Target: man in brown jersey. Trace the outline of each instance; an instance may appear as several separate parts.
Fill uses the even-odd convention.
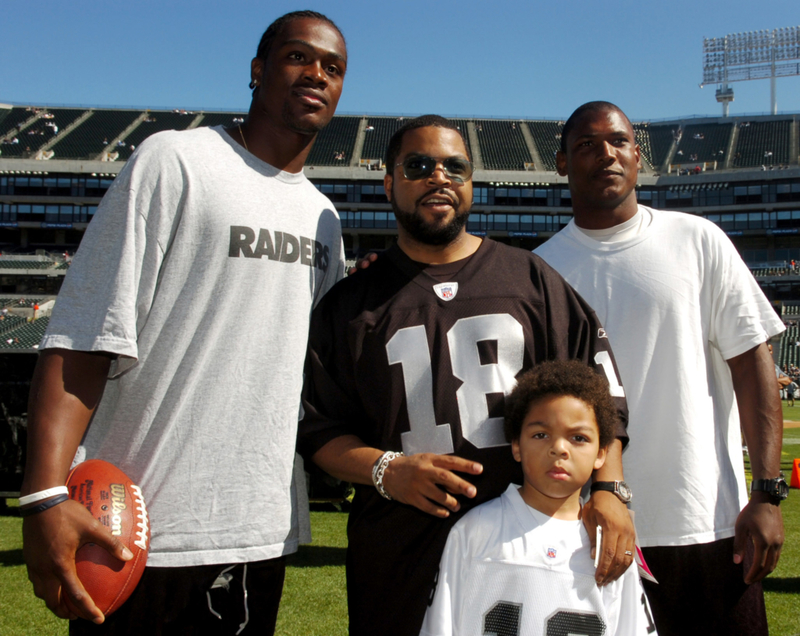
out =
[[[384,185],[398,221],[398,243],[367,269],[336,285],[315,310],[312,322],[300,438],[300,450],[328,473],[356,484],[356,494],[349,524],[348,589],[351,634],[418,634],[449,528],[468,509],[499,494],[521,478],[502,435],[503,396],[513,388],[516,375],[544,359],[581,359],[605,375],[624,415],[624,397],[604,333],[592,311],[555,272],[532,254],[468,234],[465,227],[472,201],[472,168],[469,151],[459,130],[443,117],[425,116],[408,122],[389,142]],[[633,532],[626,508],[612,493],[599,492],[585,508],[584,520],[594,538],[596,525],[602,525],[605,535],[597,579],[601,585],[616,578],[632,563]],[[610,461],[595,478],[604,481],[622,481],[621,453],[625,432],[621,425]]]

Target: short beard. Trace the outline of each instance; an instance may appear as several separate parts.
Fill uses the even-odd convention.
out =
[[[282,113],[284,123],[289,130],[296,133],[306,135],[315,135],[321,131],[330,121],[327,121],[320,124],[302,124],[293,114],[289,108],[285,107]]]
[[[455,215],[446,225],[436,226],[423,220],[422,216],[416,212],[416,208],[419,204],[419,199],[415,206],[415,210],[410,212],[400,209],[396,202],[394,190],[392,183],[391,206],[398,223],[414,240],[421,244],[435,246],[443,246],[448,245],[455,241],[461,233],[467,222],[469,214],[469,209],[462,212],[456,211]],[[424,195],[420,200],[430,194],[430,192]]]

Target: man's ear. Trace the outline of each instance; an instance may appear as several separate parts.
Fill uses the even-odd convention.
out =
[[[594,463],[594,470],[600,469],[604,464],[606,459],[607,453],[607,449],[608,448],[604,447],[599,449],[597,457]]]
[[[386,196],[388,201],[391,202],[391,195],[393,179],[392,175],[388,173],[384,176],[384,187]]]
[[[521,462],[521,456],[520,452],[519,439],[516,439],[511,442],[512,455],[517,462]]]
[[[567,161],[566,154],[562,151],[558,150],[556,154],[556,161],[557,173],[561,176],[567,176]]]
[[[258,57],[254,57],[251,61],[251,81],[254,81],[257,85],[261,83],[261,81],[264,69],[264,61]]]

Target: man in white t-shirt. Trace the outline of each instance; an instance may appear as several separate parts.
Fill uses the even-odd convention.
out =
[[[698,217],[637,206],[635,191],[640,160],[632,124],[619,108],[606,102],[592,102],[577,109],[564,126],[557,162],[559,174],[568,176],[575,219],[564,229],[535,251],[560,272],[596,311],[614,348],[630,410],[630,444],[624,458],[625,474],[633,492],[638,537],[648,563],[660,585],[645,584],[660,634],[762,634],[767,628],[760,580],[776,567],[784,536],[779,504],[786,491],[780,470],[782,427],[781,407],[766,342],[785,329],[727,237],[714,225]],[[752,495],[748,503],[741,453],[740,424],[749,449],[754,482]]]
[[[303,175],[303,166],[318,132],[332,119],[341,93],[347,58],[346,45],[338,27],[322,14],[302,10],[280,17],[266,30],[250,67],[252,101],[248,117],[238,125],[156,134],[139,146],[101,202],[58,297],[32,385],[28,429],[28,461],[22,492],[24,555],[35,592],[57,616],[71,619],[71,634],[273,633],[285,573],[285,556],[298,548],[298,509],[291,492],[304,355],[312,306],[343,274],[340,222],[333,206]],[[62,487],[79,443],[88,457],[111,461],[143,489],[153,532],[147,568],[131,598],[106,621],[75,576],[74,552],[83,544],[95,541],[121,560],[131,556],[81,505],[51,492]]]

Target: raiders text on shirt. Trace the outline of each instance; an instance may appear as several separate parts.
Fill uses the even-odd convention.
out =
[[[298,238],[291,234],[285,232],[275,231],[271,234],[267,229],[259,229],[257,239],[255,230],[245,226],[230,226],[229,257],[261,258],[266,255],[268,259],[289,263],[295,262],[299,260],[301,264],[327,271],[330,259],[330,252],[329,247],[315,240],[302,236]]]

